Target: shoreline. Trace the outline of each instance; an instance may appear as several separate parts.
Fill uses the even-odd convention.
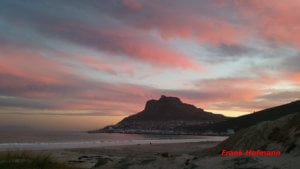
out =
[[[230,136],[234,133],[220,132],[216,133],[198,132],[185,132],[177,131],[179,132],[173,131],[167,131],[159,130],[161,131],[145,130],[141,131],[137,130],[132,131],[130,130],[109,130],[99,129],[101,130],[97,130],[87,131],[88,134],[97,134],[101,133],[108,134],[115,134],[113,133],[120,134],[135,134],[152,135],[160,135],[167,136],[165,135],[182,136]]]
[[[22,150],[42,150],[63,149],[67,149],[88,148],[106,147],[115,146],[125,146],[136,145],[157,144],[166,144],[187,143],[208,142],[219,142],[224,140],[228,137],[222,136],[210,136],[206,138],[205,139],[205,135],[204,138],[190,139],[150,139],[128,140],[117,140],[113,141],[113,140],[88,141],[66,142],[53,142],[49,143],[45,142],[31,143],[0,143],[0,151]]]

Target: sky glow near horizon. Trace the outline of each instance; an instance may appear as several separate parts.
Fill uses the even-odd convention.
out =
[[[114,123],[126,116],[141,111],[148,99],[157,99],[162,95],[179,97],[183,101],[211,111],[229,116],[237,116],[300,99],[300,21],[300,2],[292,0],[281,1],[253,0],[249,1],[231,0],[150,0],[113,0],[107,1],[53,0],[49,1],[43,0],[0,0],[0,124],[8,126],[15,125],[27,125],[35,127],[85,130]]]

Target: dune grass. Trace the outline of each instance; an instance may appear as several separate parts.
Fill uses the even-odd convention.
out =
[[[35,154],[27,152],[1,152],[0,155],[0,169],[78,169],[80,168],[73,167],[60,162],[57,162],[50,157],[49,155],[43,154]]]

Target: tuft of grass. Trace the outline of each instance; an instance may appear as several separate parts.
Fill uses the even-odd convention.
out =
[[[110,161],[112,161],[112,159],[105,157],[106,158],[100,157],[98,157],[97,162],[94,167],[95,168],[102,166],[106,164]]]
[[[0,169],[80,169],[75,167],[74,167],[66,165],[66,164],[54,161],[49,155],[45,154],[33,154],[26,152],[3,152],[5,153],[0,153]]]
[[[121,169],[127,169],[133,164],[128,160],[130,159],[125,158],[121,159],[118,163],[118,168]]]
[[[155,159],[151,159],[153,158],[149,159],[145,159],[140,162],[141,165],[146,165],[151,163],[157,160]]]

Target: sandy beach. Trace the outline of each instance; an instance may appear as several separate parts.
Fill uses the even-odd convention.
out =
[[[31,151],[34,153],[43,153],[50,154],[56,160],[63,162],[66,162],[71,165],[84,168],[97,168],[101,169],[118,168],[141,168],[142,166],[148,168],[177,168],[183,164],[184,164],[186,160],[197,157],[191,154],[196,154],[200,151],[207,148],[212,147],[218,144],[218,142],[196,142],[194,143],[186,143],[152,144],[129,145],[109,146],[97,148],[84,148],[53,150],[41,150]]]
[[[213,154],[210,156],[204,156],[202,150],[216,146],[219,142],[196,142],[194,143],[180,143],[160,144],[128,145],[110,146],[95,148],[58,149],[52,150],[42,150],[30,151],[31,153],[44,154],[49,154],[56,160],[70,165],[87,169],[164,169],[212,169],[210,168],[219,169],[265,169],[263,168],[272,169],[294,169],[294,166],[300,166],[299,157],[288,155],[282,155],[278,157],[250,157],[246,156],[228,157],[222,157],[218,154]]]

